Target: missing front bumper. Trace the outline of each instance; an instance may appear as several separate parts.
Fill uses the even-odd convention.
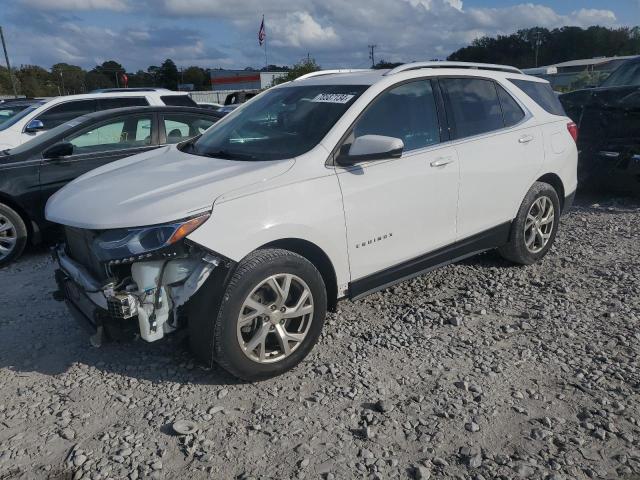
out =
[[[102,285],[94,278],[82,266],[66,255],[64,249],[59,247],[54,254],[60,266],[56,273],[58,291],[53,294],[56,299],[64,300],[73,316],[91,333],[93,344],[101,344],[103,335],[109,339],[130,337],[136,333],[145,340],[151,342],[159,339],[177,328],[178,308],[185,304],[197,292],[220,262],[218,258],[207,253],[197,252],[189,257],[162,261],[137,262],[132,265],[130,282],[119,285],[120,290],[116,291],[113,283]]]

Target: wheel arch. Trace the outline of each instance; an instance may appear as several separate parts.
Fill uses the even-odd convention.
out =
[[[328,310],[332,311],[336,310],[338,295],[337,276],[333,265],[328,255],[317,245],[307,240],[296,238],[285,238],[270,242],[259,247],[260,249],[269,248],[278,248],[291,251],[305,258],[309,261],[317,268],[321,275],[325,284],[327,291]]]
[[[0,191],[0,202],[12,209],[21,217],[27,229],[28,239],[28,243],[39,243],[41,240],[41,234],[40,227],[33,221],[24,208],[10,196]]]
[[[539,177],[536,181],[546,183],[552,186],[558,195],[561,211],[564,210],[565,196],[565,190],[564,185],[560,177],[557,174],[549,172]]]

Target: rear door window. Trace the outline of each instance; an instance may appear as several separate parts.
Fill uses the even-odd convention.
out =
[[[82,115],[96,111],[97,105],[96,100],[76,100],[62,103],[52,107],[41,114],[37,119],[43,123],[45,130],[48,130]]]
[[[172,113],[172,114],[163,114],[162,119],[166,135],[166,143],[175,144],[201,134],[214,124],[215,120],[210,117],[201,117],[196,115],[188,114]]]
[[[502,109],[505,127],[509,127],[517,124],[525,117],[525,113],[515,100],[503,87],[498,84],[496,84],[498,95]]]
[[[107,98],[99,99],[99,110],[107,110],[111,109],[138,106],[148,106],[149,104],[145,97],[125,97],[123,98]]]
[[[160,97],[164,104],[170,106],[186,106],[197,107],[197,104],[187,95],[171,95],[169,96],[162,96]]]
[[[458,139],[486,133],[503,128],[504,124],[501,107],[494,82],[490,80],[471,78],[446,78],[440,80],[445,102],[452,125],[452,133],[453,139]]]
[[[567,116],[557,96],[552,89],[549,83],[515,79],[508,79],[511,82],[523,91],[534,101],[547,112],[554,115]]]
[[[357,122],[353,130],[353,139],[365,135],[380,135],[402,139],[404,143],[404,151],[408,151],[423,148],[440,142],[440,132],[436,104],[432,87],[431,80],[419,80],[400,85],[384,93],[374,100]]]

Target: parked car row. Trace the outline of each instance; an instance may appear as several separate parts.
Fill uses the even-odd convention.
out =
[[[36,102],[6,120],[0,124],[0,150],[12,148],[28,141],[45,131],[52,129],[66,122],[83,115],[98,111],[118,108],[138,106],[187,106],[196,107],[197,105],[186,93],[169,91],[164,89],[135,89],[131,91],[127,89],[85,94],[56,97],[48,101]]]
[[[113,90],[96,93],[55,98],[49,101],[34,100],[5,102],[10,106],[19,105],[22,109],[0,124],[0,236],[0,265],[6,264],[19,257],[28,243],[38,243],[51,233],[52,224],[45,220],[44,207],[50,195],[76,177],[104,164],[166,145],[180,142],[201,134],[223,115],[216,112],[199,108],[187,95],[162,89]]]
[[[577,126],[568,118],[548,82],[505,66],[446,62],[418,62],[387,70],[317,72],[265,91],[193,139],[144,152],[93,169],[56,192],[46,204],[46,219],[63,227],[65,240],[54,249],[58,265],[56,298],[66,302],[72,314],[91,328],[95,346],[116,332],[128,329],[151,343],[180,328],[188,329],[191,349],[208,366],[214,361],[241,379],[258,380],[281,374],[299,363],[310,352],[321,333],[326,314],[340,299],[355,299],[421,273],[492,248],[517,265],[537,262],[549,252],[558,232],[560,216],[571,205],[577,185]]]

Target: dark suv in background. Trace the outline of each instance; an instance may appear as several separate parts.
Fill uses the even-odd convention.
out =
[[[559,97],[567,113],[578,126],[580,133],[578,142],[579,156],[579,179],[581,186],[596,188],[611,188],[623,193],[640,194],[640,56],[624,63],[607,78],[600,87],[579,90],[564,94]]]

